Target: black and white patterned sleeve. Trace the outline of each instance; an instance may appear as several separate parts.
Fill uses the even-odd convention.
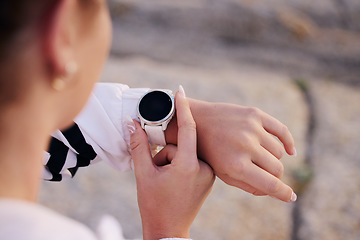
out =
[[[131,156],[129,152],[129,135],[124,124],[124,120],[127,115],[136,120],[136,107],[138,99],[149,89],[132,89],[125,85],[112,83],[98,83],[95,88],[87,104],[83,110],[75,120],[72,126],[65,130],[53,133],[48,149],[44,154],[43,163],[44,167],[43,178],[52,181],[60,181],[65,178],[69,178],[73,177],[80,167],[85,167],[102,160],[106,162],[114,168],[120,171],[132,170],[132,163]]]
[[[73,177],[77,171],[79,167],[84,167],[89,166],[91,162],[98,156],[90,144],[87,143],[78,125],[75,122],[71,127],[64,131],[57,134],[62,134],[66,140],[67,145],[62,141],[52,136],[49,147],[48,152],[44,158],[44,163],[45,169],[44,178],[48,180],[55,181],[62,181],[63,176],[68,177]]]

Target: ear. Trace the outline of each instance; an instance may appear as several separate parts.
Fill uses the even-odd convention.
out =
[[[68,0],[61,0],[56,2],[48,12],[44,18],[43,23],[41,34],[42,46],[44,58],[46,62],[47,70],[51,78],[62,76],[66,75],[66,63],[73,60],[74,55],[72,45],[72,37],[73,27],[71,23],[71,13],[74,1]]]

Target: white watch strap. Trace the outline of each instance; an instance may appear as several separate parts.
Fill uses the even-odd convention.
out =
[[[165,146],[166,144],[165,138],[165,134],[163,130],[162,131],[162,126],[157,126],[145,125],[145,130],[146,132],[150,143],[156,145]]]

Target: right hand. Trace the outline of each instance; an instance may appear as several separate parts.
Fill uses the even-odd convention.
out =
[[[168,237],[189,238],[190,227],[202,205],[211,190],[215,177],[211,167],[197,158],[196,139],[196,126],[189,107],[189,104],[184,94],[176,93],[176,107],[178,126],[178,145],[167,145],[153,158],[152,158],[146,134],[143,130],[138,122],[134,122],[135,126],[135,130],[131,134],[131,153],[134,163],[137,186],[139,208],[142,220],[144,240],[150,240]]]

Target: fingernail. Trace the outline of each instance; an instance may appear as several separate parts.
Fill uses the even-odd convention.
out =
[[[179,85],[179,92],[180,96],[183,96],[181,97],[186,98],[185,92],[183,87],[181,86],[183,85]]]
[[[293,192],[291,196],[291,197],[290,201],[293,202],[295,202],[297,199],[297,195]]]
[[[297,151],[295,147],[293,149],[293,154],[292,154],[295,158],[297,155]]]
[[[135,125],[132,119],[129,115],[126,115],[125,118],[126,125],[128,130],[130,134],[133,134],[135,131]]]

